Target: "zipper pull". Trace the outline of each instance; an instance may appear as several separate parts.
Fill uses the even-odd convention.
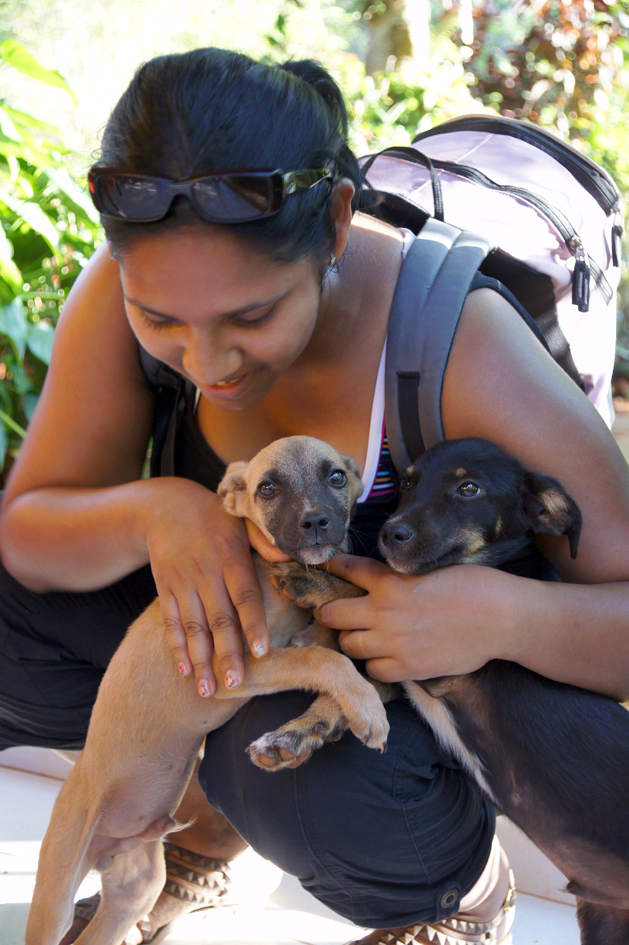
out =
[[[615,219],[615,223],[612,229],[612,260],[615,267],[621,267],[622,251],[622,240],[623,232],[622,217],[617,212]]]
[[[574,254],[575,258],[575,263],[572,280],[572,304],[577,306],[580,312],[586,312],[589,310],[590,288],[590,269],[589,258],[579,237],[575,235],[569,242],[569,247]]]

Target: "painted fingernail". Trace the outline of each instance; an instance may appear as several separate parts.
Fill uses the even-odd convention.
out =
[[[188,671],[187,672],[187,667],[185,663],[181,661],[178,665],[178,671],[181,677],[182,676],[186,676]]]
[[[238,681],[231,672],[227,672],[225,676],[225,684],[228,689],[233,689],[238,685]]]
[[[210,691],[208,682],[204,679],[199,681],[198,686],[199,692],[202,697],[206,697],[210,695]]]
[[[252,646],[253,653],[257,656],[260,657],[264,655],[265,651],[263,644],[260,642],[256,641]]]

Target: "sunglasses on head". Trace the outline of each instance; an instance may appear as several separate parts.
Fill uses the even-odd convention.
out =
[[[183,181],[177,181],[150,174],[107,168],[92,167],[88,173],[88,182],[91,196],[97,211],[131,222],[151,222],[164,218],[177,195],[185,195],[198,214],[207,221],[221,223],[242,223],[273,215],[279,211],[285,198],[292,194],[305,191],[325,180],[333,180],[331,169],[307,169],[290,172],[253,170],[227,170]]]

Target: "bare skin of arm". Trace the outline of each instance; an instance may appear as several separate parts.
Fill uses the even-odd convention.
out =
[[[266,650],[268,641],[260,590],[249,552],[249,538],[244,524],[225,513],[217,496],[192,481],[175,478],[139,480],[152,424],[153,396],[139,364],[137,343],[126,318],[116,265],[104,245],[95,255],[72,292],[59,323],[51,365],[38,407],[4,495],[0,533],[3,562],[15,578],[34,591],[65,590],[85,591],[102,587],[151,562],[175,659],[208,683],[210,695],[215,685],[211,669],[212,639],[224,670],[240,681],[244,674],[240,625],[251,644],[259,640]],[[252,530],[253,539],[267,558],[272,553]]]
[[[477,436],[489,439],[519,459],[527,467],[557,478],[580,505],[584,522],[577,560],[570,560],[566,539],[546,539],[542,550],[557,563],[566,584],[541,583],[473,565],[454,566],[419,578],[394,574],[383,563],[342,555],[330,563],[330,570],[368,590],[368,597],[324,605],[319,616],[323,623],[342,630],[342,647],[349,656],[368,660],[367,669],[373,677],[388,682],[470,672],[494,657],[515,661],[549,677],[626,700],[629,694],[629,470],[609,431],[593,407],[549,357],[511,306],[488,290],[479,290],[468,297],[445,377],[442,407],[446,438]]]

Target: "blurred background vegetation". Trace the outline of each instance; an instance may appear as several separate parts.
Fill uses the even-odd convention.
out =
[[[323,0],[179,0],[175,9],[171,0],[0,0],[0,428],[0,470],[13,459],[42,387],[57,320],[68,290],[103,236],[84,188],[85,171],[98,154],[99,134],[111,108],[140,62],[157,54],[208,45],[229,46],[267,59],[317,57],[341,83],[352,108],[352,139],[358,153],[411,142],[415,134],[451,117],[478,111],[531,120],[558,135],[609,169],[624,194],[629,188],[629,102],[629,5],[596,0]],[[629,379],[629,279],[625,273],[621,284],[617,377]]]

